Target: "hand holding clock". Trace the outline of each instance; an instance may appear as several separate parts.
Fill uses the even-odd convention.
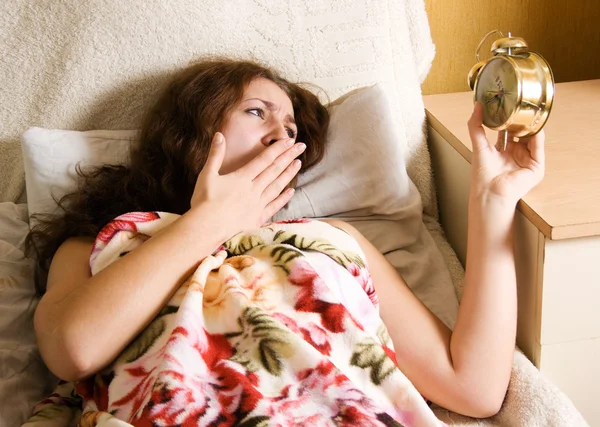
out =
[[[501,151],[493,144],[488,141],[483,126],[483,105],[477,101],[472,115],[468,122],[469,132],[473,148],[471,190],[473,194],[484,197],[497,198],[514,205],[543,179],[545,168],[545,159],[544,148],[545,136],[543,130],[531,137],[521,138],[515,142],[511,136],[505,151]],[[498,133],[497,145],[502,142],[502,133]]]

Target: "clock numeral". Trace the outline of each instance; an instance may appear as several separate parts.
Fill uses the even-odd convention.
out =
[[[495,82],[497,86],[498,90],[502,90],[502,82],[500,76],[497,76],[495,80]]]

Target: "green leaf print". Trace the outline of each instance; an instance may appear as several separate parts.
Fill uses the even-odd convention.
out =
[[[273,375],[280,376],[283,366],[281,359],[281,355],[285,352],[286,348],[289,344],[278,340],[268,339],[260,340],[259,349],[262,364],[268,372]]]
[[[379,343],[375,342],[372,338],[367,338],[367,339],[358,344],[351,357],[350,364],[364,369],[371,368],[371,381],[376,385],[381,385],[381,382],[396,369],[395,365],[385,352]]]
[[[256,307],[247,307],[238,321],[241,328],[241,332],[226,334],[226,338],[230,339],[236,351],[230,360],[240,364],[250,371],[255,372],[261,367],[274,376],[280,376],[283,369],[283,359],[289,358],[294,352],[290,342],[293,338],[293,334],[261,309]]]
[[[138,336],[120,355],[120,359],[126,363],[130,363],[136,360],[145,354],[149,348],[153,345],[156,340],[164,331],[166,326],[163,317],[156,319],[144,330]]]
[[[265,245],[264,241],[261,237],[257,235],[252,235],[240,234],[235,236],[224,243],[224,247],[230,254],[235,256],[244,254],[252,249],[256,247]]]
[[[384,323],[382,322],[379,327],[377,331],[377,336],[380,340],[382,344],[387,345],[385,346],[390,347],[391,339],[391,338],[387,329]]]
[[[343,251],[338,248],[325,239],[309,238],[293,233],[282,230],[277,232],[274,238],[274,242],[295,247],[301,250],[319,252],[328,256],[333,260],[345,268],[347,268],[348,264],[355,263],[361,268],[365,267],[365,263],[359,255],[349,251]]]
[[[40,410],[27,420],[27,422],[32,424],[40,422],[42,425],[47,421],[67,420],[71,421],[79,415],[80,415],[80,411],[72,408],[66,405],[60,404],[47,404]]]
[[[289,246],[281,245],[271,245],[268,247],[269,251],[269,255],[272,259],[274,263],[273,266],[277,268],[281,268],[284,272],[286,276],[290,276],[291,271],[287,264],[297,258],[303,257],[303,253],[296,249]]]
[[[269,424],[270,417],[266,416],[256,416],[249,419],[243,421],[237,426],[241,427],[267,427]]]
[[[159,313],[158,312],[157,318],[161,317],[165,315],[176,313],[178,311],[179,307],[174,305],[167,305],[163,307]]]
[[[294,259],[302,256],[302,253],[294,248],[288,246],[280,245],[276,245],[269,247],[271,248],[270,255],[276,263],[281,264],[286,264]]]
[[[377,419],[387,427],[404,427],[404,425],[394,420],[389,414],[385,413],[380,413],[382,414],[377,414]]]
[[[249,356],[249,350],[242,351],[236,348],[237,352],[232,355],[229,359],[231,361],[237,363],[241,365],[250,372],[257,372],[260,368],[260,364],[255,360]]]

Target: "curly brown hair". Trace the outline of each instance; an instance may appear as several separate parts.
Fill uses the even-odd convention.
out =
[[[35,286],[39,296],[45,292],[47,276],[52,258],[61,244],[71,237],[95,237],[104,225],[123,213],[138,211],[163,211],[182,214],[190,209],[190,201],[198,175],[206,161],[214,134],[222,128],[231,110],[239,103],[248,84],[259,77],[273,81],[288,95],[292,103],[298,131],[297,140],[305,143],[307,148],[300,158],[304,172],[319,162],[324,155],[329,116],[327,109],[310,90],[286,80],[276,72],[255,62],[226,59],[210,59],[192,65],[175,75],[155,104],[143,118],[137,143],[132,146],[129,165],[105,165],[87,170],[77,169],[79,177],[77,190],[57,200],[60,209],[58,214],[35,216],[36,224],[26,238],[26,255],[36,257]]]

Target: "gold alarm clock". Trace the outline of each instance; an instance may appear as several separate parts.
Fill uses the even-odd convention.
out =
[[[483,124],[492,130],[504,132],[504,150],[506,146],[508,135],[519,138],[533,135],[539,132],[547,121],[552,107],[554,95],[554,78],[550,66],[541,55],[528,49],[528,45],[522,38],[512,37],[510,32],[506,38],[499,30],[494,30],[486,35],[478,45],[476,56],[478,62],[470,70],[467,83],[474,92],[474,102],[479,101],[483,106]],[[479,61],[479,51],[484,41],[493,33],[499,33],[502,37],[493,43],[491,49],[493,56],[486,60]]]

